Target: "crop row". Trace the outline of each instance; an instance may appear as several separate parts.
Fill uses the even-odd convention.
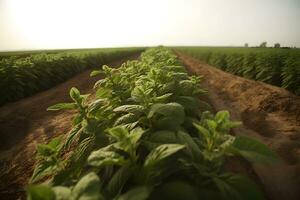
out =
[[[116,69],[105,66],[99,71],[94,71],[91,75],[105,74],[105,78],[95,83],[96,95],[95,99],[90,99],[88,95],[82,94],[75,88],[70,89],[70,95],[72,102],[53,105],[47,110],[76,109],[78,114],[73,118],[73,129],[64,137],[55,138],[47,144],[38,144],[37,149],[37,164],[27,190],[28,199],[50,200],[81,200],[85,199],[102,200],[168,200],[227,199],[263,199],[263,195],[258,187],[249,178],[229,171],[226,167],[227,159],[234,156],[242,157],[251,162],[270,163],[276,161],[277,157],[264,145],[254,140],[244,136],[234,136],[230,133],[232,128],[240,125],[239,122],[231,121],[228,111],[220,111],[214,115],[210,111],[210,105],[198,99],[206,93],[200,86],[200,78],[196,76],[189,76],[184,67],[180,65],[176,57],[170,50],[161,47],[149,49],[141,54],[141,59],[124,63],[120,68]]]
[[[178,50],[180,50],[204,61],[225,71],[251,79],[265,82],[277,86],[282,87],[300,96],[300,49],[279,49],[257,48],[224,48],[202,47],[183,47]]]
[[[50,54],[37,54],[20,58],[14,56],[3,58],[0,62],[0,105],[28,96],[35,93],[49,88],[71,77],[75,74],[84,70],[85,69],[99,66],[114,60],[131,54],[139,51],[142,49],[134,48],[130,48],[126,49],[107,49],[84,51],[65,52]]]

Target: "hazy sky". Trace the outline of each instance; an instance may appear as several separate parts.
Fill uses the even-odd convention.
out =
[[[269,46],[278,41],[283,46],[295,46],[300,47],[300,0],[93,0],[0,0],[0,51],[9,50],[36,49],[108,47],[114,46],[167,45],[242,45],[247,42],[251,45],[257,45],[263,41],[267,41]]]

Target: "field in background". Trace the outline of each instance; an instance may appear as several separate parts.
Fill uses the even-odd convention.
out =
[[[267,48],[254,48],[232,47],[177,47],[177,49],[201,60],[209,64],[217,67],[227,72],[251,79],[260,81],[284,88],[300,96],[300,49]]]
[[[106,49],[59,50],[40,51],[18,52],[4,52],[0,53],[0,105],[17,100],[35,93],[52,87],[57,84],[62,82],[80,72],[88,68],[98,67],[111,61],[125,57],[143,50],[142,48],[108,48]]]

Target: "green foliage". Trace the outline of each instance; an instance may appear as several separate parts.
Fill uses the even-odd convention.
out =
[[[284,49],[278,48],[278,42],[275,48],[236,48],[214,47],[185,47],[177,48],[180,50],[204,61],[225,71],[251,79],[262,81],[273,85],[285,88],[290,91],[300,96],[300,53],[299,49]],[[266,45],[266,42],[261,44]]]
[[[46,145],[38,145],[38,153],[41,158],[38,163],[33,178],[36,182],[46,181],[48,185],[29,186],[28,192],[29,196],[45,198],[43,194],[49,193],[48,197],[55,199],[136,200],[147,199],[151,200],[220,199],[263,199],[258,187],[249,180],[236,174],[232,174],[225,170],[226,158],[230,156],[239,156],[255,162],[263,160],[275,161],[276,157],[266,146],[252,139],[241,137],[236,137],[230,134],[231,129],[242,124],[231,120],[228,111],[221,111],[214,114],[208,111],[210,109],[208,104],[198,99],[207,92],[201,89],[199,77],[189,76],[171,51],[161,47],[147,50],[142,55],[140,61],[132,61],[124,63],[120,68],[116,69],[105,66],[93,75],[102,74],[106,77],[95,83],[96,95],[95,99],[87,99],[88,95],[82,95],[78,89],[72,88],[70,92],[71,103],[62,103],[51,106],[48,110],[75,109],[78,114],[73,120],[73,128],[63,141],[55,139]]]
[[[87,50],[73,51],[62,51],[47,53],[39,53],[22,56],[13,56],[2,58],[0,58],[0,105],[17,100],[22,98],[47,89],[56,85],[62,82],[80,72],[88,68],[93,68],[98,66],[129,55],[141,51],[141,48],[133,48],[119,49],[114,49]],[[93,75],[96,75],[94,71]]]

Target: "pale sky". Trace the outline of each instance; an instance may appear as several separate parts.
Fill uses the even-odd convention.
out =
[[[80,48],[136,46],[169,45],[200,45],[227,46],[231,45],[238,46],[247,42],[250,46],[257,45],[264,41],[273,46],[274,42],[278,42],[283,46],[295,46],[300,47],[300,0],[0,0],[0,51],[11,50],[38,49]]]

